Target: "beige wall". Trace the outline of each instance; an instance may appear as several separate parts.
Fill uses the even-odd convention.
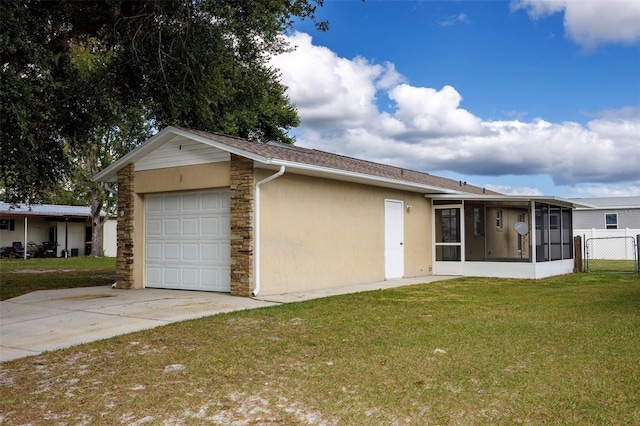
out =
[[[356,184],[308,177],[287,173],[283,176],[261,187],[261,294],[270,294],[384,280],[384,199],[403,200],[405,209],[404,218],[405,277],[431,274],[431,203],[420,194],[411,193]],[[257,170],[257,181],[274,172]],[[412,205],[412,212],[406,212],[406,205]]]
[[[140,171],[135,171],[135,192],[139,194],[144,193],[182,191],[223,187],[228,187],[230,184],[230,169],[229,162],[222,162],[206,164]]]
[[[517,220],[519,214],[523,214],[523,219],[525,223],[529,223],[529,215],[527,210],[521,209],[501,208],[488,207],[486,211],[487,213],[487,227],[486,231],[487,245],[487,259],[503,258],[520,259],[518,258],[528,259],[529,253],[530,236],[523,237],[523,253],[518,252],[518,240],[519,236],[513,227]],[[496,213],[498,210],[502,211],[502,228],[496,228]]]

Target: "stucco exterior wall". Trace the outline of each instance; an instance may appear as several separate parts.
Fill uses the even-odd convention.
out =
[[[530,243],[529,236],[524,237],[522,241],[522,254],[518,249],[518,243],[519,235],[512,226],[518,221],[518,215],[522,215],[524,223],[529,223],[529,216],[527,212],[523,210],[505,208],[501,207],[498,208],[490,207],[486,211],[487,220],[486,235],[486,242],[487,248],[486,259],[504,258],[517,259],[528,259],[529,255],[529,247]],[[502,225],[499,229],[496,225],[496,211],[502,211]]]
[[[285,175],[264,185],[261,190],[261,294],[272,294],[384,280],[384,199],[400,200],[404,202],[404,241],[405,277],[427,275],[431,274],[431,203],[420,194],[411,193],[285,173]],[[256,181],[274,173],[256,169]],[[407,205],[412,205],[411,211],[407,212]]]
[[[136,171],[135,176],[135,193],[141,193],[167,192],[174,191],[181,191],[225,187],[230,186],[230,166],[229,162],[219,162],[215,163],[187,166],[175,167],[140,171]]]

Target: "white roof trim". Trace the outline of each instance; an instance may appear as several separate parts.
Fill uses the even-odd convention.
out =
[[[611,211],[612,213],[618,210],[633,210],[640,209],[640,205],[629,205],[627,206],[621,205],[617,206],[602,206],[582,207],[578,207],[577,210],[604,210]]]
[[[91,208],[84,206],[52,205],[50,204],[34,204],[30,205],[23,203],[14,205],[9,203],[0,202],[0,216],[30,216],[53,217],[80,218],[89,219],[91,216]],[[106,214],[103,210],[100,215],[104,217]]]
[[[410,188],[421,192],[428,191],[435,191],[441,194],[451,194],[456,192],[444,188],[432,186],[411,182],[386,178],[355,172],[318,166],[307,164],[275,159],[269,159],[271,165],[278,166],[286,166],[288,170],[292,169],[316,173],[319,175],[325,175],[339,176],[344,178],[348,181],[359,182],[374,182],[381,183],[393,188],[401,188],[406,189]]]
[[[566,199],[553,196],[538,196],[516,195],[485,195],[464,193],[464,194],[455,195],[447,194],[437,194],[429,195],[430,198],[441,200],[489,201],[500,201],[509,202],[511,201],[528,202],[532,201],[565,206],[575,208],[590,208],[593,206],[583,203],[577,202],[573,200]]]

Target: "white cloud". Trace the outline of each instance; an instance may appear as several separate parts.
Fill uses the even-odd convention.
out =
[[[639,184],[625,185],[578,186],[570,189],[570,197],[581,198],[617,197],[640,196],[640,182]]]
[[[516,186],[496,185],[489,184],[485,185],[486,189],[498,192],[507,195],[521,195],[540,196],[544,194],[539,189],[523,186]]]
[[[387,89],[403,79],[396,71],[392,64],[379,65],[370,63],[365,58],[357,57],[351,60],[339,57],[326,47],[313,46],[311,38],[308,34],[298,32],[288,37],[289,43],[296,48],[291,52],[272,58],[271,64],[282,71],[281,79],[288,88],[287,93],[296,105],[301,117],[305,117],[307,124],[321,126],[358,126],[376,117],[377,111],[375,100],[378,88]]]
[[[470,23],[470,22],[467,15],[463,13],[461,13],[457,15],[451,15],[446,18],[439,23],[440,27],[445,27],[463,23]]]
[[[632,0],[587,1],[577,0],[514,0],[511,4],[512,10],[525,9],[531,18],[536,20],[557,13],[564,13],[564,19],[565,35],[572,40],[586,49],[593,49],[602,44],[611,43],[619,43],[632,44],[640,41],[640,2]]]
[[[393,130],[401,130],[424,136],[437,136],[459,134],[473,134],[481,132],[481,120],[465,110],[458,107],[463,97],[452,87],[447,85],[438,91],[432,88],[414,87],[407,84],[401,84],[389,90],[388,94],[389,98],[395,101],[397,106],[396,112],[388,117],[389,123],[394,120]],[[382,129],[387,135],[389,129]],[[404,132],[400,131],[397,136]]]
[[[288,96],[298,106],[302,127],[296,131],[299,145],[428,172],[450,171],[465,175],[499,176],[504,175],[550,175],[557,185],[575,185],[589,183],[640,186],[640,107],[602,111],[585,125],[573,122],[553,123],[541,119],[496,121],[483,120],[461,107],[462,97],[454,87],[446,86],[440,89],[412,86],[397,72],[392,64],[379,65],[358,57],[351,60],[339,57],[328,49],[313,45],[309,35],[297,33],[290,37],[297,50],[275,58],[273,64],[282,68],[282,82],[289,87]],[[389,99],[390,105],[381,110],[378,106],[378,99]],[[537,189],[519,187],[512,190],[528,193]],[[514,193],[507,188],[500,192]]]

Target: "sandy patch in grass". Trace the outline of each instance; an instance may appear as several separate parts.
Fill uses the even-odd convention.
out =
[[[282,396],[277,397],[277,401],[273,403],[259,395],[252,395],[242,392],[235,392],[228,395],[228,400],[223,405],[210,401],[201,406],[198,410],[186,409],[179,418],[174,418],[164,421],[163,425],[182,425],[186,421],[205,421],[212,424],[221,425],[239,426],[259,424],[264,425],[278,425],[287,423],[283,415],[291,416],[296,422],[307,425],[330,426],[338,424],[335,420],[324,419],[319,411],[307,409],[303,404],[292,401]]]

